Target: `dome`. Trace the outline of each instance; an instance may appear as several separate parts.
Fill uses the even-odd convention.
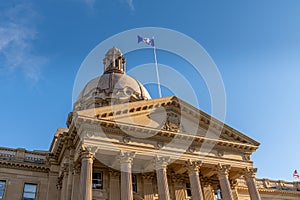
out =
[[[125,65],[126,61],[120,50],[114,47],[107,52],[103,61],[104,67],[104,71],[103,75],[97,77],[88,82],[78,97],[74,105],[74,110],[80,110],[93,108],[100,107],[117,104],[144,100],[151,99],[151,97],[146,89],[139,81],[132,77],[126,74],[125,69]]]

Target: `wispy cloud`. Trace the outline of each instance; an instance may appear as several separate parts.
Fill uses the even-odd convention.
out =
[[[37,31],[35,25],[37,21],[38,15],[34,9],[33,9],[31,4],[25,3],[15,5],[0,11],[0,66],[1,72],[7,72],[12,73],[21,70],[26,77],[32,80],[37,81],[41,78],[41,67],[45,59],[33,53],[33,43],[37,38]]]
[[[96,0],[84,0],[84,2],[89,8],[89,9],[93,10],[94,9],[94,5]]]
[[[129,6],[132,12],[133,10],[134,12],[135,8],[133,4],[133,0],[126,0],[126,1]]]

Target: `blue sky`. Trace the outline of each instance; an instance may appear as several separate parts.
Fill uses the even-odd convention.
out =
[[[227,98],[227,110],[226,123],[261,143],[260,149],[252,157],[259,170],[258,177],[265,177],[275,179],[293,180],[292,175],[293,170],[300,169],[299,143],[300,106],[300,78],[300,2],[296,0],[264,0],[240,1],[236,0],[220,1],[213,0],[207,1],[192,0],[188,1],[106,0],[24,1],[0,1],[0,87],[1,135],[0,146],[15,147],[24,147],[28,149],[48,149],[56,128],[64,126],[68,114],[72,108],[72,90],[77,71],[87,54],[100,42],[117,33],[134,28],[151,26],[169,28],[183,33],[193,38],[205,48],[217,65],[224,81]],[[206,91],[199,90],[200,108],[209,113],[209,97]],[[158,60],[170,65],[167,58],[163,52],[158,52]],[[156,92],[151,90],[154,96]]]

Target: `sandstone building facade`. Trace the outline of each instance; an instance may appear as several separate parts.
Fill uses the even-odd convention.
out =
[[[0,199],[11,200],[140,200],[188,200],[214,200],[221,199],[225,200],[300,199],[300,182],[289,182],[255,178],[256,170],[251,159],[251,155],[259,147],[259,143],[243,134],[174,96],[152,99],[147,91],[140,82],[125,74],[126,60],[118,48],[112,48],[106,54],[104,60],[104,74],[90,81],[81,92],[67,120],[67,128],[59,128],[53,138],[49,151],[29,151],[22,149],[0,148]]]

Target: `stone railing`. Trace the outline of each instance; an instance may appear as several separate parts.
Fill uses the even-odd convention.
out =
[[[277,190],[294,191],[299,191],[300,193],[300,182],[290,182],[279,180],[260,179],[256,179],[256,184],[258,189],[270,189]],[[238,187],[247,187],[246,182],[244,179],[239,179],[237,180],[238,184]]]
[[[47,153],[45,152],[28,151],[22,148],[15,149],[7,148],[0,147],[0,160],[4,160],[18,162],[24,162],[38,164],[45,164],[46,162],[46,157]]]

